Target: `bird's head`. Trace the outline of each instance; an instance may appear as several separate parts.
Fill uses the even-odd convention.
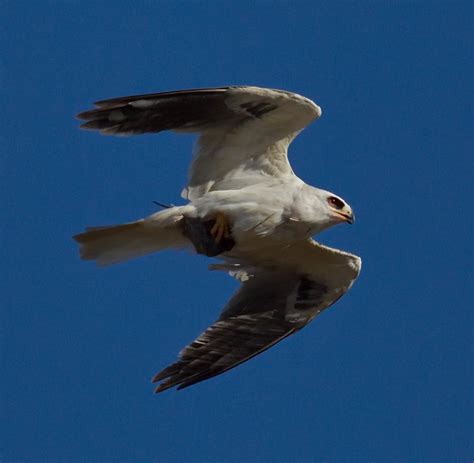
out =
[[[355,220],[355,216],[353,212],[351,207],[341,198],[331,193],[328,193],[325,199],[327,206],[329,217],[330,220],[336,223],[342,222],[346,222],[350,224],[353,224]]]
[[[340,197],[328,191],[304,185],[301,190],[301,194],[296,198],[296,208],[298,212],[295,215],[300,221],[311,224],[309,232],[313,235],[321,232],[339,223],[345,222],[351,224],[355,222],[355,217],[351,207]]]
[[[340,197],[330,192],[320,189],[311,187],[312,195],[305,196],[309,201],[307,204],[309,208],[308,212],[311,214],[311,220],[314,224],[314,228],[313,232],[317,233],[335,225],[344,222],[352,224],[355,220],[355,217],[351,207]]]

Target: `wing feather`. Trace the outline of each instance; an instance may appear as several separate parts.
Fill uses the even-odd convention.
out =
[[[156,389],[157,393],[176,386],[181,389],[223,373],[235,367],[257,355],[291,334],[298,329],[295,325],[270,313],[263,313],[252,317],[244,316],[232,317],[217,321],[181,352],[179,361],[163,370],[153,378],[153,382],[163,381]]]

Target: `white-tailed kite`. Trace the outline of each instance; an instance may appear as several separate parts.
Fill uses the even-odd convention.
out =
[[[168,248],[187,248],[222,260],[209,268],[227,271],[241,282],[241,286],[224,308],[218,320],[182,351],[177,362],[158,373],[152,381],[159,382],[156,393],[175,386],[180,389],[225,372],[257,355],[305,326],[346,292],[358,276],[362,260],[354,255],[318,244],[310,237],[340,222],[354,222],[354,216],[349,205],[335,194],[309,186],[294,174],[287,157],[288,146],[301,130],[321,115],[320,107],[307,98],[285,91],[245,86],[233,86],[124,97],[97,102],[96,109],[80,113],[77,118],[87,121],[80,127],[96,130],[108,135],[128,135],[169,131],[200,133],[189,175],[189,182],[182,194],[188,201],[186,205],[169,207],[146,218],[122,225],[90,228],[74,237],[80,244],[81,258],[95,260],[100,265],[113,264]]]

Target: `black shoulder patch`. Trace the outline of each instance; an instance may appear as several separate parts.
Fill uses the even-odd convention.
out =
[[[299,286],[297,290],[297,295],[295,305],[295,309],[300,310],[306,310],[314,308],[319,305],[328,290],[327,286],[325,285],[309,279],[303,276],[300,281]]]
[[[255,117],[259,118],[265,114],[274,110],[277,109],[277,105],[267,102],[260,103],[252,102],[248,102],[240,105],[241,108],[246,110],[246,112]]]

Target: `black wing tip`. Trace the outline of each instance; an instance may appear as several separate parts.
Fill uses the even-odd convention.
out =
[[[235,87],[228,86],[226,87],[202,88],[136,95],[127,96],[97,101],[94,104],[95,108],[79,112],[74,118],[85,122],[80,125],[80,129],[105,131],[104,134],[111,135],[123,135],[138,134],[147,132],[152,133],[156,133],[165,130],[171,130],[177,127],[148,127],[142,130],[132,124],[140,122],[138,115],[149,108],[135,107],[133,103],[142,100],[149,100],[153,107],[153,100],[156,100],[156,104],[163,100],[168,100],[179,97],[190,97],[211,96],[224,93],[230,89]],[[113,114],[117,111],[118,116]]]
[[[183,370],[186,366],[179,362],[177,362],[165,368],[154,376],[151,381],[153,384],[158,383],[153,393],[161,393],[168,389],[176,387],[176,390],[181,390],[200,382],[221,374],[225,372],[227,369],[213,371],[208,368],[200,371],[184,373]]]
[[[154,389],[154,393],[157,394],[161,393],[171,388],[173,386],[166,386],[165,384],[161,384]]]
[[[152,384],[160,383],[155,387],[154,393],[160,393],[177,385],[182,381],[175,381],[172,379],[179,375],[180,369],[178,363],[174,363],[165,368],[153,376],[152,381],[151,379]]]
[[[156,93],[139,94],[100,100],[93,103],[100,109],[108,108],[112,105],[119,105],[142,99],[167,98],[167,97],[171,98],[179,95],[192,94],[221,93],[233,88],[239,87],[241,86],[224,86],[220,87],[207,87],[160,92]]]
[[[163,392],[168,389],[172,387],[171,385],[167,385],[166,382],[167,381],[165,381],[160,384],[157,384],[154,390],[154,393],[157,394]],[[157,378],[158,376],[159,375],[155,375],[152,380],[152,384],[154,384],[158,383],[161,379]]]
[[[158,373],[153,377],[151,381],[153,384],[156,383],[157,383],[171,376],[170,374],[166,374],[164,373],[166,369]]]
[[[167,385],[163,383],[154,389],[154,394],[159,394],[174,387],[176,391],[178,391],[186,388],[190,386],[195,383],[188,384],[184,383],[178,385],[174,384],[170,385]]]
[[[194,375],[177,381],[173,381],[173,377],[171,377],[160,384],[154,389],[154,393],[158,394],[172,388],[176,388],[176,391],[182,390],[198,383],[204,381],[224,372],[218,372],[220,373],[206,374],[200,375],[196,378],[192,379]],[[158,381],[152,381],[153,384]]]
[[[77,114],[76,114],[75,118],[79,120],[90,120],[92,113],[96,110],[88,110],[86,111],[82,111]]]
[[[155,395],[163,392],[169,389],[176,388],[176,390],[178,390],[182,389],[187,386],[185,384],[185,380],[179,381],[176,382],[171,379],[173,378],[168,378],[168,379],[162,382],[155,387],[154,391]]]

